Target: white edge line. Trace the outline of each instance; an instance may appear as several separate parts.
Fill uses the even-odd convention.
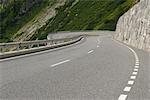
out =
[[[138,71],[139,70],[135,68],[134,71]]]
[[[131,76],[130,79],[136,79],[136,76]]]
[[[138,66],[139,66],[139,63],[134,64]]]
[[[135,75],[139,74],[136,72],[131,73],[134,75]]]
[[[55,67],[56,66],[70,61],[71,60],[65,60],[63,61],[62,61],[58,63],[51,65],[51,67]]]
[[[131,89],[132,88],[128,86],[127,85],[124,89],[125,92],[129,92]]]
[[[115,40],[117,43],[125,46],[131,51],[132,51],[133,55],[134,54],[136,62],[134,67],[137,68],[139,68],[139,64],[140,66],[139,61],[139,60],[138,56],[134,50],[128,46],[120,43],[119,42]],[[127,99],[127,95],[121,94],[118,99],[119,100],[126,100]],[[130,79],[136,79],[136,74],[137,76],[138,72],[133,72],[131,77],[130,75]],[[130,92],[131,88],[131,87],[126,86],[124,89],[124,92]],[[134,81],[128,81],[128,84],[134,84]],[[113,38],[113,40],[114,40],[114,39]]]
[[[131,80],[129,82],[128,80],[128,85],[133,85],[135,83],[133,82],[135,81]]]
[[[133,67],[138,68],[140,67],[136,65]]]
[[[123,94],[121,94],[118,99],[119,100],[126,100],[127,99],[127,95]]]

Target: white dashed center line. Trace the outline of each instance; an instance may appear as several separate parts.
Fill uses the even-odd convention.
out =
[[[101,42],[98,38],[98,44]]]
[[[61,64],[65,63],[70,61],[71,60],[66,60],[64,61],[51,65],[51,67],[54,67]]]
[[[95,50],[91,50],[89,51],[87,52],[90,53],[91,53]]]
[[[97,48],[99,48],[99,45],[101,41],[100,41],[98,37],[97,42],[98,40],[97,44]]]

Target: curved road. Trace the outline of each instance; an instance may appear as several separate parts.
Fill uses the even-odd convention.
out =
[[[112,39],[111,35],[107,34],[102,36],[93,36],[86,38],[79,42],[75,44],[65,47],[58,48],[53,50],[44,51],[39,53],[22,56],[9,59],[1,60],[0,63],[0,100],[150,100],[150,62],[149,53],[133,48],[128,47]]]

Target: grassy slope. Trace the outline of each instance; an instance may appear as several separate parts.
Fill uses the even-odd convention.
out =
[[[68,0],[65,5],[59,8],[57,8],[57,15],[53,18],[49,20],[50,21],[35,33],[38,33],[34,35],[31,39],[31,40],[36,39],[42,39],[46,38],[46,37],[49,32],[64,31],[88,30],[101,30],[99,29],[106,30],[115,30],[115,26],[117,21],[120,16],[130,8],[133,4],[134,0]],[[41,10],[47,6],[48,6],[50,0],[40,0],[43,2],[36,4],[32,5],[32,7],[28,12],[21,15],[18,13],[20,10],[25,1],[32,2],[37,0],[15,0],[16,2],[17,3],[12,2],[6,7],[5,8],[1,7],[0,16],[2,16],[0,19],[0,26],[1,24],[0,31],[0,42],[7,42],[12,41],[10,37],[14,34],[25,24],[34,18]],[[74,3],[76,2],[74,1],[80,1],[78,2]],[[19,16],[17,20],[17,18],[18,14]],[[14,7],[16,8],[14,10],[13,6]]]
[[[134,0],[81,0],[78,2],[72,7],[72,3],[76,0],[69,0],[64,6],[57,9],[57,16],[49,20],[49,22],[39,30],[38,31],[32,38],[33,39],[39,38],[40,39],[46,38],[47,34],[51,32],[64,31],[68,31],[87,30],[115,30],[116,24],[119,17],[124,13],[131,7],[133,6],[134,2]]]
[[[12,41],[11,38],[13,35],[14,34],[24,25],[31,20],[43,9],[48,6],[49,2],[53,0],[15,0],[15,3],[14,0],[10,0],[13,2],[8,2],[8,4],[4,6],[4,5],[1,4],[0,15],[1,16],[0,19],[0,42],[8,42]],[[23,12],[23,9],[25,9],[26,5],[29,6],[27,11]],[[36,3],[32,3],[34,2],[36,1]]]

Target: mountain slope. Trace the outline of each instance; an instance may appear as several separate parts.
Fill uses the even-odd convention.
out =
[[[64,6],[57,9],[57,14],[54,18],[50,19],[48,23],[39,30],[37,32],[32,38],[33,39],[37,39],[35,38],[41,39],[46,38],[47,35],[46,34],[51,32],[64,31],[69,31],[88,30],[115,30],[116,24],[118,20],[119,17],[124,13],[131,7],[135,4],[135,1],[133,0],[71,0],[64,5]]]
[[[48,6],[52,6],[55,2],[57,0],[5,0],[7,1],[3,0],[5,1],[1,2],[0,15],[1,16],[0,19],[0,42],[6,42],[13,41],[12,37],[16,34],[19,29],[23,27],[23,26],[34,18],[38,14],[44,9]],[[19,35],[21,35],[20,33]]]
[[[21,24],[18,24],[18,21],[9,21],[12,23],[5,23],[5,21],[3,21],[7,19],[12,20],[14,17],[16,20],[16,16],[6,18],[2,17],[2,28],[0,41],[3,42],[16,41],[20,41],[38,39],[42,39],[46,38],[47,34],[51,32],[63,31],[67,31],[88,30],[115,30],[116,24],[117,21],[119,17],[131,7],[133,6],[136,0],[33,0],[37,2],[38,3],[34,5],[36,6],[39,5],[36,10],[34,6],[30,8],[31,12],[30,13],[35,11],[35,13],[31,16],[29,16],[28,12],[27,15],[23,14],[24,16],[19,17],[19,23],[21,20]],[[40,19],[45,18],[44,13],[40,13],[40,11],[44,12],[45,11],[45,13],[53,11],[55,13],[44,21],[42,21],[42,23]],[[14,0],[23,3],[21,2],[27,1],[34,2],[31,0]],[[9,10],[9,15],[15,13],[15,11],[13,12]],[[54,5],[53,10],[49,10],[48,8],[50,8]],[[7,11],[3,11],[3,15],[4,14],[8,11],[6,10]],[[58,1],[56,7],[56,2],[52,1]],[[46,9],[47,10],[42,11],[42,9]],[[50,2],[53,2],[51,5],[50,6]],[[65,1],[65,4],[61,3]],[[58,3],[62,4],[58,6]],[[14,4],[18,6],[19,4],[17,5],[16,3]],[[29,19],[27,20],[23,21],[25,20],[23,19]]]

